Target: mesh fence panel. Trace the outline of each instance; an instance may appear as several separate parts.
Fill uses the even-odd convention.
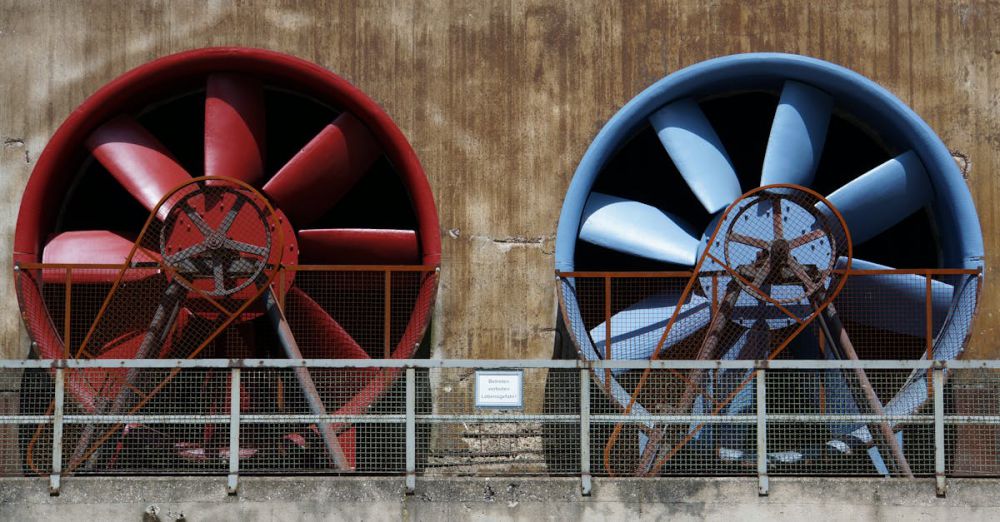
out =
[[[961,423],[948,424],[945,429],[947,464],[947,474],[955,476],[1000,476],[1000,426],[997,422],[997,417],[1000,413],[1000,369],[961,369],[949,371],[949,385],[945,389],[945,405],[947,413],[961,419]]]
[[[15,275],[24,318],[38,357],[75,360],[132,359],[142,355],[171,359],[214,358],[400,359],[413,357],[429,323],[436,287],[436,270],[421,266],[380,267],[284,266],[277,270],[268,288],[281,313],[270,313],[267,297],[213,297],[171,281],[162,267],[38,265],[21,266]],[[240,389],[242,415],[245,419],[238,454],[244,473],[335,473],[345,471],[403,473],[405,465],[404,391],[401,368],[246,369]],[[153,370],[138,368],[95,367],[65,371],[66,415],[115,419],[132,414],[145,416],[184,415],[191,418],[174,422],[87,422],[82,418],[66,421],[64,469],[69,473],[226,473],[229,459],[228,424],[217,425],[212,416],[229,416],[228,369]],[[22,394],[20,373],[11,396],[24,395],[22,405],[38,402],[41,416],[52,403],[52,370],[33,369]],[[51,454],[51,426],[44,423],[33,437],[30,471],[43,473],[52,466],[35,462]],[[366,416],[363,420],[317,422],[317,415]],[[16,459],[26,462],[20,450]]]
[[[414,419],[414,472],[429,476],[579,475],[585,452],[591,474],[599,476],[755,475],[758,461],[758,371],[751,366],[727,368],[657,368],[648,374],[641,394],[629,410],[623,410],[607,389],[604,369],[583,370],[589,387],[589,452],[581,451],[581,369],[572,368],[521,368],[511,361],[510,367],[523,373],[523,408],[476,407],[475,366],[413,369],[414,408],[408,413],[404,368],[242,368],[239,375],[238,471],[243,474],[403,474],[407,468],[407,418]],[[771,369],[765,370],[766,442],[763,452],[769,475],[933,476],[935,469],[933,379],[943,379],[945,473],[950,476],[996,476],[1000,438],[1000,370],[956,368],[928,375],[928,369]],[[163,368],[101,368],[107,374],[132,370],[136,408],[116,414],[87,409],[71,399],[70,383],[96,368],[64,368],[66,385],[61,460],[64,475],[227,474],[230,470],[230,416],[234,374],[230,368]],[[54,406],[53,369],[9,367],[0,372],[3,394],[0,441],[4,475],[47,474],[52,470]],[[368,406],[353,413],[351,383],[366,379],[386,379],[386,386]],[[295,374],[309,371],[329,414],[315,416]],[[354,467],[353,472],[338,468],[322,430],[327,425],[335,435],[336,445]],[[610,368],[624,390],[633,390],[642,372]],[[700,372],[702,387],[687,396],[693,372]]]

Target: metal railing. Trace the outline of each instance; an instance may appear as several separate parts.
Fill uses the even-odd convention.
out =
[[[407,490],[412,492],[420,475],[579,475],[583,493],[589,494],[592,475],[642,474],[635,458],[618,456],[625,442],[609,443],[608,427],[620,425],[673,460],[654,475],[756,475],[761,495],[768,493],[768,478],[776,474],[883,474],[905,476],[891,462],[887,441],[879,439],[877,426],[886,423],[897,437],[906,436],[905,456],[914,476],[935,476],[938,494],[945,494],[948,475],[997,475],[1000,438],[1000,361],[590,361],[504,360],[350,360],[206,359],[198,360],[0,360],[0,385],[19,399],[0,412],[0,446],[8,457],[7,475],[47,474],[54,494],[67,474],[226,474],[230,492],[236,493],[241,474],[344,473],[330,466],[321,450],[312,452],[310,460],[294,460],[291,451],[266,449],[277,441],[295,449],[298,439],[314,439],[315,425],[333,425],[360,473],[404,475]],[[729,371],[745,376],[746,399],[743,410],[622,411],[605,399],[600,377],[606,371],[648,370],[658,377],[657,388],[667,395],[680,370],[702,370],[719,379]],[[135,368],[155,378],[158,371],[179,370],[178,386],[202,385],[205,396],[224,396],[224,400],[184,403],[126,414],[95,414],[67,393],[74,376],[97,369],[104,373]],[[361,413],[312,414],[287,390],[278,410],[253,387],[295,382],[288,375],[294,368],[307,368],[320,387],[345,384],[360,371],[389,372],[399,377],[383,399]],[[815,389],[823,390],[824,375],[852,375],[847,370],[865,370],[888,405],[903,395],[916,376],[927,394],[916,408],[875,413],[863,408],[848,413],[831,405],[836,398],[826,389],[826,410],[802,405]],[[524,374],[522,408],[477,408],[470,378],[477,370],[513,369]],[[106,439],[107,453],[89,468],[70,450],[88,425],[114,434]],[[693,434],[701,438],[678,452],[667,452],[671,445]],[[208,440],[207,431],[213,431],[214,450],[180,441]],[[46,386],[23,384],[28,373],[45,376]],[[885,472],[868,461],[881,449]],[[849,458],[852,465],[836,467]]]

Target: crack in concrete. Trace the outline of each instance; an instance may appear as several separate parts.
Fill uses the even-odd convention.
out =
[[[464,237],[470,241],[474,241],[489,242],[506,248],[517,247],[537,247],[541,249],[544,254],[550,255],[554,253],[551,244],[554,240],[556,236],[555,233],[537,236],[517,235],[496,237],[488,235],[482,235],[472,234]],[[451,228],[443,232],[451,239],[460,239],[463,237],[459,228]]]
[[[542,236],[535,237],[515,236],[510,237],[492,238],[493,243],[510,244],[540,244],[547,238]]]
[[[968,155],[958,150],[953,150],[951,153],[959,168],[964,179],[969,179],[969,174],[971,170],[972,162]]]
[[[23,154],[26,165],[31,163],[31,159],[29,151],[25,145],[24,139],[20,138],[9,138],[5,137],[3,140],[3,144],[4,148],[23,148],[24,150]]]

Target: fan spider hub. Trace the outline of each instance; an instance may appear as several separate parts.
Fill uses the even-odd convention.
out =
[[[725,269],[733,274],[740,285],[751,296],[784,304],[795,303],[811,299],[823,300],[839,256],[838,250],[846,233],[829,204],[808,191],[790,186],[766,187],[748,193],[735,202],[721,224],[714,245],[722,251]]]
[[[283,241],[294,240],[294,232],[279,210],[272,215],[262,204],[263,196],[248,188],[218,182],[188,191],[175,202],[169,202],[169,210],[160,233],[160,251],[171,278],[190,290],[203,293],[213,297],[232,296],[247,288],[275,267],[273,261]],[[282,261],[295,263],[296,251],[294,243],[283,252]],[[277,235],[275,222],[280,223],[282,233]]]

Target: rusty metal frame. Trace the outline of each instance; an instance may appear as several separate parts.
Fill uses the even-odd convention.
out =
[[[775,189],[789,189],[805,192],[829,208],[845,233],[847,256],[846,270],[850,269],[853,250],[851,236],[843,216],[839,212],[824,196],[809,188],[791,184],[774,184],[755,188],[747,192],[728,206],[719,218],[718,223],[707,243],[711,245],[715,242],[724,225],[728,222],[728,217],[740,203],[762,192]],[[846,275],[840,278],[835,288],[829,289],[826,297],[819,308],[799,323],[793,333],[784,339],[767,359],[772,359],[782,352],[788,344],[826,308],[843,288],[847,279]],[[648,474],[656,474],[665,463],[691,440],[704,426],[703,422],[693,429],[665,455],[652,464]],[[685,303],[692,291],[704,264],[711,254],[707,247],[698,260],[677,303]],[[621,434],[624,424],[618,423],[614,428],[605,446],[603,454],[605,466],[611,473],[611,451]],[[682,306],[676,306],[650,359],[656,359],[661,352],[668,335],[679,315]],[[643,373],[630,396],[629,403],[625,408],[625,414],[631,413],[640,392],[648,380],[650,372],[647,368]],[[713,409],[714,416],[735,398],[735,396],[758,375],[755,371],[749,378],[737,386],[735,390]],[[689,395],[696,384],[689,380],[685,395]],[[636,470],[636,474],[643,474],[641,463],[640,468]],[[728,265],[720,262],[723,267],[732,272]],[[648,444],[647,451],[652,447],[658,444]]]
[[[927,269],[865,269],[837,268],[832,272],[848,276],[907,275],[923,275],[930,281],[934,276],[955,275],[976,276],[977,290],[982,288],[982,269],[933,268]],[[575,278],[606,279],[626,279],[637,278],[668,279],[693,278],[697,272],[691,271],[555,271],[556,280]],[[596,361],[578,360],[572,367],[604,372],[608,368],[627,368],[638,370],[664,369],[675,373],[686,364],[690,365],[692,361],[659,360],[655,358],[648,361],[618,361],[612,360]],[[848,369],[859,371],[868,368],[888,368],[893,365],[880,364],[880,361],[863,361],[856,359],[841,361],[778,361],[774,359],[785,346],[770,355],[768,366],[775,368],[797,368],[819,363],[824,368]],[[942,364],[965,368],[964,361],[917,361],[911,361],[912,367],[930,372]],[[706,362],[704,368],[752,367],[738,361]],[[720,401],[724,403],[730,402],[742,387],[749,385],[758,376],[756,371],[737,387],[737,391]],[[558,291],[557,297],[564,314],[566,309],[564,291]],[[823,350],[828,349],[825,335],[817,337]],[[717,298],[713,295],[712,304],[714,317]],[[709,416],[718,415],[722,408],[716,408]],[[932,330],[931,316],[928,315],[928,329]],[[636,423],[635,418],[630,418],[623,422]],[[802,331],[800,326],[789,340]],[[606,312],[604,319],[607,323],[611,319]],[[712,273],[713,280],[717,281],[718,273]],[[606,469],[611,469],[606,458]],[[606,381],[603,387],[607,390],[608,385]],[[977,302],[982,297],[977,293]],[[713,283],[713,293],[717,285]],[[667,336],[668,330],[662,335]]]
[[[728,215],[739,202],[760,191],[772,188],[792,188],[803,190],[825,204],[840,223],[846,237],[847,263],[845,267],[828,271],[842,276],[836,287],[829,291],[826,298],[820,303],[814,303],[814,312],[804,320],[799,318],[759,291],[755,292],[762,298],[778,306],[784,314],[795,319],[800,325],[768,356],[769,361],[779,355],[804,328],[816,318],[823,320],[823,313],[846,283],[846,278],[851,274],[863,275],[900,274],[911,273],[923,275],[927,281],[927,293],[931,291],[932,275],[966,274],[971,275],[981,274],[981,270],[951,269],[851,270],[851,257],[852,244],[849,231],[841,215],[822,195],[805,188],[786,185],[771,185],[752,190],[730,205],[723,214],[708,243],[713,244],[723,224],[727,222]],[[728,265],[715,257],[706,249],[692,272],[615,272],[601,271],[585,272],[581,271],[557,272],[557,278],[576,277],[604,278],[605,289],[609,288],[611,277],[635,278],[652,277],[689,277],[688,283],[677,302],[685,303],[698,276],[706,258],[710,257],[734,277],[740,277]],[[702,428],[703,424],[696,427],[664,457],[654,464],[650,474],[656,474],[664,463],[683,446]],[[890,437],[887,441],[902,473],[910,475],[909,468],[894,437]],[[613,474],[610,464],[610,452],[620,434],[622,425],[618,424],[614,429],[604,449],[605,467]],[[681,308],[677,306],[674,310],[651,358],[657,358]],[[629,395],[629,404],[624,407],[625,413],[629,414],[648,375],[650,369],[646,369],[635,388]],[[931,311],[927,311],[927,357],[932,358],[933,341]],[[716,402],[715,415],[741,390],[755,377],[756,373],[738,386],[735,392],[723,400],[721,406]],[[605,324],[610,324],[611,316],[609,299],[605,294]],[[685,396],[698,386],[694,379],[685,379],[688,383]],[[713,316],[717,313],[716,306],[717,285],[713,284]],[[868,382],[864,370],[860,368],[856,370],[863,385]],[[881,404],[872,404],[876,412],[882,411]],[[560,305],[564,304],[564,298],[560,290],[559,295]],[[931,309],[931,300],[927,298],[926,307]],[[932,377],[928,377],[928,388],[932,386]],[[856,354],[849,350],[847,354],[853,354],[852,360],[856,360]],[[866,392],[869,402],[874,394]],[[606,373],[605,388],[610,385]],[[717,275],[712,273],[713,281],[717,281]],[[654,432],[650,442],[657,438]],[[610,340],[610,332],[605,336]]]
[[[267,286],[261,285],[257,296],[248,300],[234,311],[227,308],[221,303],[206,294],[198,293],[199,297],[203,297],[221,312],[229,316],[220,326],[187,357],[192,363],[200,367],[199,361],[193,360],[252,303],[256,301],[270,289],[276,281],[280,285],[288,285],[288,279],[284,272],[385,272],[387,281],[391,281],[392,272],[436,274],[440,267],[429,265],[287,265],[279,263],[273,271]],[[120,283],[124,278],[128,270],[159,270],[163,272],[170,272],[177,277],[184,277],[167,267],[161,266],[151,266],[133,267],[130,262],[120,264],[21,263],[17,270],[33,270],[60,269],[72,274],[72,270],[89,269],[111,269],[120,271],[115,280]],[[131,390],[139,396],[139,401],[128,410],[116,416],[136,415],[138,411],[164,388],[181,370],[180,361],[162,361],[171,363],[163,367],[173,370],[146,395],[128,383],[118,383]],[[81,456],[68,463],[62,474],[67,475],[71,474],[124,425],[120,423],[108,429],[93,441],[88,446]],[[90,354],[85,350],[77,349],[77,357],[69,357],[59,362],[59,367],[74,367],[76,362],[85,363],[91,362],[97,367],[107,367],[102,359],[80,359],[81,354]],[[38,467],[31,456],[40,436],[42,427],[38,427],[26,449],[26,462],[36,473],[44,474]],[[395,375],[394,365],[390,365],[382,369],[378,378],[383,381]],[[114,368],[144,368],[148,365],[122,364],[114,364]],[[387,293],[384,309],[391,312],[391,294]],[[97,323],[107,308],[106,303],[102,303],[101,313],[93,320]],[[71,322],[71,310],[67,310],[64,327]],[[343,427],[342,423],[333,425],[334,431],[340,431]],[[50,403],[47,415],[52,415],[54,405]],[[313,414],[321,416],[332,416],[323,411]],[[391,326],[391,321],[387,316],[386,321],[386,328]],[[67,287],[66,294],[70,295],[71,290]],[[337,467],[343,470],[342,464]],[[135,248],[131,253],[139,251]]]

